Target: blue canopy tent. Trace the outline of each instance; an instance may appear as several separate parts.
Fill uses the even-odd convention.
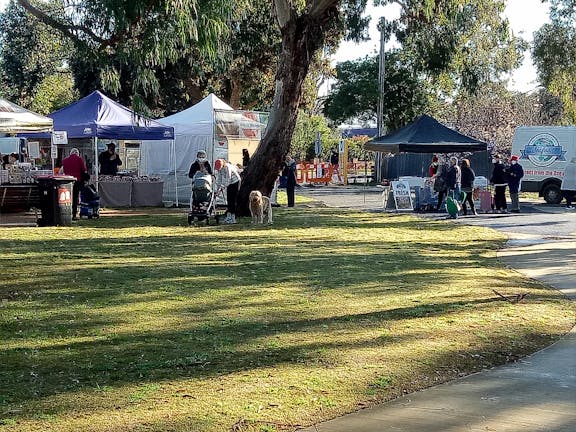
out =
[[[53,121],[53,131],[66,131],[69,139],[80,138],[92,138],[94,145],[94,173],[97,180],[98,166],[98,139],[143,140],[171,140],[171,146],[170,153],[175,166],[174,141],[174,128],[139,115],[108,97],[99,91],[95,91],[82,99],[48,115]],[[50,138],[50,134],[26,134],[22,136],[40,138]]]

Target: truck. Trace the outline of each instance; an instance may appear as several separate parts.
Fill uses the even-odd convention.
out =
[[[560,188],[566,165],[571,158],[576,156],[576,127],[570,126],[520,126],[515,129],[512,145],[512,154],[517,155],[524,170],[524,175],[521,186],[521,191],[528,192],[537,192],[547,203],[558,204],[563,200]]]

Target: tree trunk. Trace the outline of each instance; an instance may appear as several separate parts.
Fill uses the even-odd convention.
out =
[[[249,164],[244,173],[238,198],[237,215],[249,216],[248,201],[248,196],[251,190],[258,190],[269,197],[281,169],[284,159],[289,152],[302,94],[302,86],[308,72],[311,61],[316,52],[323,46],[326,25],[330,23],[338,13],[336,6],[338,2],[334,0],[330,8],[326,8],[320,16],[314,18],[309,14],[298,15],[293,10],[285,25],[281,26],[282,38],[282,49],[276,74],[276,84],[274,100],[265,134],[258,147],[252,156]]]

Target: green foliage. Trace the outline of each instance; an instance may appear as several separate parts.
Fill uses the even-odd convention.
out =
[[[341,123],[351,119],[358,119],[362,122],[375,122],[378,102],[378,56],[340,63],[336,67],[336,82],[333,86],[325,104],[325,114],[334,122]],[[394,130],[404,125],[426,110],[429,96],[426,92],[425,83],[418,79],[415,74],[403,60],[400,52],[393,52],[386,55],[386,69],[384,89],[384,99],[385,103],[384,122],[388,130]]]
[[[534,44],[532,53],[540,81],[546,87],[547,91],[561,103],[561,116],[560,123],[565,124],[576,124],[576,118],[576,58],[576,14],[573,1],[563,0],[553,0],[551,4],[551,22],[544,25],[534,34]]]
[[[345,140],[348,150],[348,156],[349,160],[353,159],[364,160],[370,160],[374,157],[374,152],[368,151],[364,149],[364,145],[371,137],[363,135],[360,135],[349,138],[346,138]]]
[[[15,2],[11,2],[0,16],[0,80],[3,95],[18,104],[42,113],[48,113],[64,99],[69,99],[62,96],[62,89],[70,85],[65,60],[70,51],[71,47],[59,33],[26,13],[24,9]],[[56,11],[61,10],[60,3],[54,1],[47,4]],[[50,95],[51,91],[55,95],[53,100]]]
[[[511,35],[508,22],[503,16],[505,0],[448,0],[442,1],[414,0],[404,2],[399,19],[388,24],[387,31],[394,34],[401,45],[406,57],[410,59],[415,70],[433,79],[437,88],[450,96],[461,89],[473,93],[484,83],[496,80],[504,73],[508,72],[521,64],[521,52],[526,46],[522,40]],[[381,4],[396,3],[396,0],[379,0]]]
[[[299,113],[298,118],[292,139],[291,149],[293,157],[297,160],[304,160],[311,161],[315,156],[315,146],[316,132],[320,132],[322,144],[322,151],[320,158],[323,160],[327,159],[331,148],[337,146],[340,139],[337,133],[331,130],[325,117],[320,115],[310,115],[301,110]]]
[[[157,71],[188,57],[189,53],[196,52],[215,61],[225,49],[223,43],[228,33],[229,23],[233,16],[233,6],[237,3],[230,0],[211,1],[207,0],[166,0],[153,2],[142,0],[118,3],[114,0],[85,0],[78,2],[67,2],[66,13],[55,14],[53,10],[42,4],[34,5],[25,0],[18,0],[31,13],[36,15],[44,22],[64,33],[76,47],[81,64],[95,79],[86,81],[101,86],[113,95],[126,94],[136,109],[146,112],[146,102],[158,96],[160,87]]]
[[[74,87],[73,79],[70,73],[56,73],[45,78],[37,87],[35,96],[30,105],[30,109],[41,114],[46,115],[50,113],[66,106],[77,100],[80,97]]]

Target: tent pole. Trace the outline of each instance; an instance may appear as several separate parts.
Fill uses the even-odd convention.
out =
[[[98,174],[99,170],[98,161],[98,138],[94,136],[93,140],[94,146],[94,158],[95,156],[94,163],[94,174],[96,191],[100,190],[99,189]]]
[[[172,139],[171,143],[172,147],[173,161],[174,168],[175,184],[175,193],[176,205],[177,209],[179,207],[178,190],[177,168],[176,159],[175,139]]]

